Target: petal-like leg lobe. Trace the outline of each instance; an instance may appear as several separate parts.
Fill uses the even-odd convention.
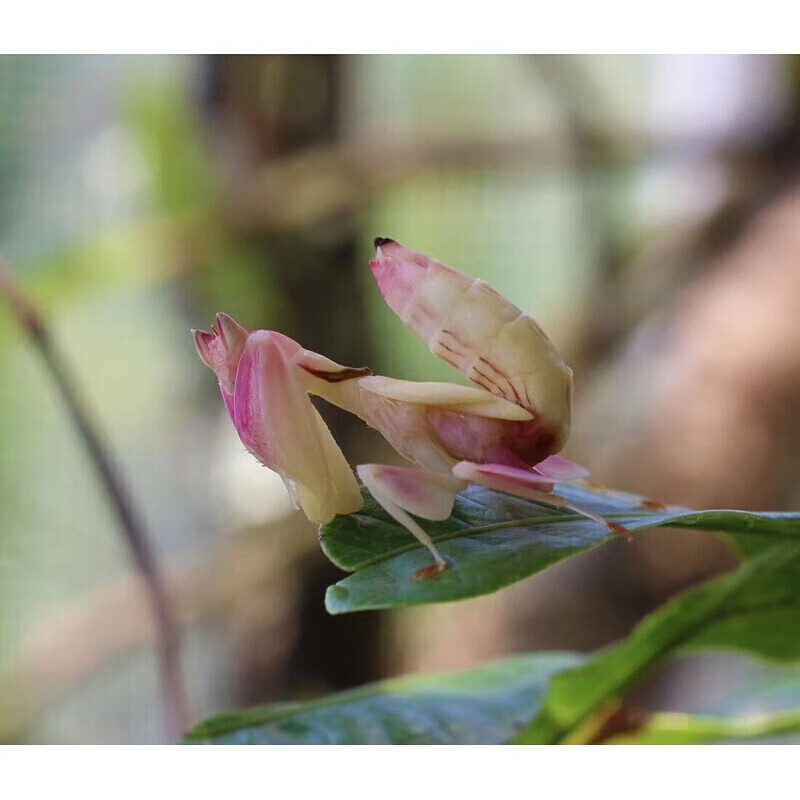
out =
[[[520,468],[498,464],[487,464],[462,461],[453,467],[453,474],[461,479],[480,484],[489,488],[530,499],[538,500],[541,495],[552,491],[554,482],[529,468]],[[531,492],[534,496],[529,496]]]
[[[309,400],[301,379],[300,368],[292,362],[290,349],[285,338],[266,331],[256,331],[249,336],[239,363],[233,399],[233,416],[236,429],[245,447],[263,464],[281,475],[294,498],[311,521],[326,523],[336,514],[351,513],[361,508],[363,501],[355,478],[342,453],[319,414]]]
[[[456,495],[467,486],[465,482],[451,475],[408,468],[370,464],[357,466],[357,473],[374,498],[390,516],[412,533],[432,553],[437,567],[432,570],[425,570],[423,577],[440,572],[446,568],[446,563],[429,536],[408,513],[430,520],[445,520],[451,515]]]
[[[584,479],[590,475],[589,471],[580,465],[560,455],[552,455],[535,465],[536,471],[555,482],[569,482]]]

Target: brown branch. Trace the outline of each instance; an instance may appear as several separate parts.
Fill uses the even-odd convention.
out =
[[[290,232],[317,224],[334,217],[358,212],[375,192],[410,179],[438,174],[518,174],[524,171],[538,174],[575,168],[576,157],[571,144],[554,137],[530,136],[500,139],[429,140],[406,142],[364,140],[314,146],[270,160],[261,166],[232,172],[227,190],[228,213],[234,224],[246,232],[271,233]],[[697,144],[690,138],[671,143],[622,132],[610,133],[591,129],[583,135],[584,145],[578,160],[582,174],[587,176],[650,162],[655,158],[679,158],[696,150]],[[722,150],[716,154],[727,163],[749,162],[750,151],[743,147]]]
[[[178,636],[160,572],[147,535],[130,498],[90,416],[81,401],[75,382],[53,344],[52,338],[42,317],[21,290],[8,263],[0,255],[0,293],[8,302],[10,310],[41,355],[58,388],[70,417],[94,467],[116,517],[147,592],[155,628],[164,704],[171,735],[178,737],[189,728],[188,704],[180,666]]]

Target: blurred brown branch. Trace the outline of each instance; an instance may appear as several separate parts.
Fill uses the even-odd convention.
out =
[[[402,181],[438,173],[455,172],[517,172],[574,169],[576,158],[572,142],[554,138],[525,136],[516,138],[468,140],[428,140],[413,142],[347,142],[306,148],[295,153],[270,160],[258,167],[232,171],[227,195],[231,218],[245,230],[274,233],[311,227],[333,217],[358,211],[366,202],[370,194]],[[612,136],[593,131],[591,139],[604,144],[581,150],[580,165],[582,171],[603,171],[648,162],[657,157],[678,157],[683,151],[691,153],[696,145],[690,140],[669,144],[639,136],[616,133]],[[748,149],[734,149],[717,155],[728,162],[749,161]]]
[[[48,617],[32,626],[10,660],[0,672],[0,743],[15,741],[46,709],[114,659],[136,648],[154,644],[154,633],[148,612],[148,598],[139,574],[132,572],[86,598],[60,607]],[[169,590],[171,598],[180,593],[173,580]],[[181,586],[186,578],[176,580]]]
[[[189,720],[188,706],[179,660],[179,644],[170,606],[158,566],[147,535],[130,497],[93,422],[81,400],[75,381],[54,345],[51,335],[42,317],[21,290],[8,263],[0,256],[0,295],[4,296],[12,313],[44,360],[46,366],[57,386],[71,419],[86,450],[115,513],[148,595],[155,627],[161,671],[163,697],[171,734],[177,738],[188,728]],[[112,624],[117,624],[119,617],[115,617]]]
[[[185,628],[202,621],[220,618],[233,633],[233,649],[251,647],[254,641],[270,645],[269,657],[277,663],[286,656],[296,634],[296,601],[299,564],[314,548],[313,527],[298,514],[277,520],[268,530],[260,527],[233,532],[218,546],[189,562],[174,565],[163,577],[177,627]],[[139,576],[132,571],[74,602],[58,608],[30,627],[12,656],[0,670],[0,742],[11,742],[53,705],[117,659],[153,644],[156,634],[148,620],[148,599]]]

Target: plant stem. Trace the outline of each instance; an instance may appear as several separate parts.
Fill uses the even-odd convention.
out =
[[[175,738],[180,737],[189,727],[188,703],[180,664],[178,635],[165,585],[147,535],[129,494],[80,396],[73,378],[54,345],[52,337],[42,317],[21,290],[8,263],[0,255],[0,294],[6,299],[15,318],[39,351],[59,390],[70,417],[97,473],[143,581],[152,610],[161,678],[163,701],[170,733]]]

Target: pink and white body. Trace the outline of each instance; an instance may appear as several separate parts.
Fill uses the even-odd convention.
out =
[[[199,355],[217,374],[222,396],[243,444],[260,462],[281,475],[295,503],[313,522],[326,523],[336,515],[356,512],[364,505],[355,477],[308,395],[317,395],[355,414],[381,433],[414,468],[371,464],[357,466],[357,474],[383,508],[431,551],[436,563],[417,577],[436,574],[447,564],[416,519],[443,520],[450,516],[457,493],[473,483],[585,515],[614,532],[625,534],[625,530],[552,494],[555,482],[581,480],[589,474],[581,467],[557,455],[566,442],[570,427],[572,375],[539,325],[487,285],[388,239],[375,239],[376,254],[370,265],[384,299],[401,320],[424,340],[432,353],[456,367],[474,386],[432,382],[414,382],[373,375],[366,368],[347,368],[309,350],[274,330],[249,332],[223,313],[209,332],[193,331]]]

